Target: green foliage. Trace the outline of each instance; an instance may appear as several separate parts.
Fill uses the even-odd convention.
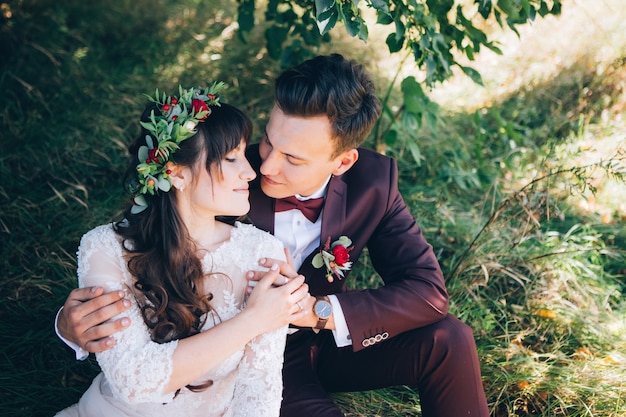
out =
[[[583,60],[544,81],[528,84],[477,109],[452,111],[432,101],[421,74],[380,77],[376,84],[383,89],[384,114],[366,145],[397,158],[401,191],[442,264],[454,312],[475,329],[485,387],[493,416],[616,416],[626,414],[626,336],[624,328],[626,214],[619,206],[626,196],[608,189],[609,181],[624,185],[624,129],[607,123],[623,114],[626,65],[622,56],[602,66]],[[253,117],[258,131],[272,106],[272,85],[280,65],[269,54],[292,64],[318,50],[329,51],[330,32],[320,35],[316,18],[308,8],[312,2],[286,3],[269,0],[267,24],[254,24],[252,12],[247,17],[244,46],[233,31],[237,8],[250,11],[250,3],[184,1],[60,2],[33,0],[4,2],[0,8],[0,86],[6,98],[0,108],[2,126],[0,164],[0,268],[5,273],[0,287],[0,327],[3,362],[0,366],[0,415],[48,416],[76,401],[99,370],[94,360],[79,363],[54,335],[51,321],[70,290],[75,287],[75,252],[81,235],[94,226],[118,218],[128,198],[121,193],[127,145],[138,132],[137,120],[145,101],[143,94],[158,86],[173,92],[179,84],[191,85],[223,80],[230,86],[223,95]],[[364,393],[336,394],[335,398],[348,416],[420,416],[419,400],[414,388],[397,387]],[[529,19],[559,11],[560,3],[510,1],[472,3],[482,18],[491,18],[514,30]],[[358,8],[319,1],[331,20],[352,17],[355,43],[333,34],[333,48],[363,50],[365,63],[375,49],[358,42]],[[356,288],[382,285],[366,255],[352,269],[349,284]],[[457,19],[456,3],[430,1],[403,5],[425,9],[433,30],[443,27],[431,9]],[[580,201],[599,201],[604,192],[612,195],[606,220],[597,211],[581,209]],[[395,21],[378,27],[391,28],[395,46],[408,62],[414,60],[406,29],[402,43],[397,42]],[[268,30],[281,42],[272,52],[264,50]],[[373,0],[370,11],[399,8],[396,4]],[[605,145],[614,151],[591,159],[592,148]],[[440,33],[444,56],[447,33]],[[487,33],[475,16],[472,25]],[[368,42],[372,42],[374,27],[369,25]],[[486,47],[476,31],[476,44]]]
[[[400,0],[370,0],[365,5],[376,13],[376,24],[394,26],[386,41],[389,52],[410,51],[418,68],[426,69],[425,82],[427,86],[448,79],[452,74],[452,67],[457,66],[477,83],[481,82],[480,74],[473,69],[461,64],[455,52],[460,53],[472,61],[483,46],[499,53],[498,47],[491,41],[476,21],[479,17],[483,19],[495,19],[501,26],[505,25],[516,32],[517,26],[533,20],[538,16],[559,15],[562,3],[558,0],[547,1],[541,0],[499,0],[494,5],[491,1],[475,0],[472,5],[465,3],[456,4],[453,0],[404,1]],[[319,46],[321,41],[329,42],[330,38],[326,37],[338,22],[343,22],[347,33],[364,41],[368,39],[369,27],[358,1],[317,0],[313,2],[298,0],[269,0],[265,18],[271,25],[267,32],[267,47],[273,57],[278,58],[281,51],[284,64],[289,65],[302,59],[302,40],[308,48]],[[252,30],[255,2],[243,0],[239,2],[239,18],[240,28],[244,33]],[[318,28],[319,37],[311,33],[314,26]],[[298,57],[291,57],[292,53],[297,53]]]
[[[337,22],[343,22],[347,35],[368,41],[369,27],[376,25],[391,26],[393,29],[386,38],[386,45],[391,53],[405,52],[413,58],[417,70],[423,70],[422,80],[417,81],[414,76],[408,76],[401,81],[403,103],[398,111],[391,111],[392,104],[387,96],[384,103],[387,126],[377,126],[376,150],[384,152],[387,146],[395,148],[398,136],[403,138],[402,147],[408,149],[417,165],[421,163],[421,154],[416,133],[425,116],[431,127],[435,125],[439,108],[426,97],[421,84],[430,87],[453,76],[453,68],[457,67],[477,84],[482,84],[481,75],[474,69],[462,63],[461,56],[472,62],[483,46],[499,54],[498,47],[480,26],[486,21],[495,20],[501,26],[506,26],[517,33],[517,27],[533,20],[538,16],[559,15],[561,10],[561,0],[499,0],[494,4],[489,0],[476,0],[470,3],[451,0],[372,0],[364,3],[376,14],[376,22],[368,24],[358,1],[346,0],[317,0],[313,2],[298,0],[269,0],[264,19],[270,26],[265,30],[266,46],[269,54],[272,58],[280,60],[283,67],[289,67],[313,55],[320,45],[331,41],[330,34]],[[238,11],[238,20],[242,37],[254,27],[254,16],[257,5],[254,1],[240,0]]]
[[[421,163],[418,167],[398,136],[385,150],[399,162],[402,193],[436,252],[446,276],[452,311],[475,329],[485,386],[494,416],[617,416],[626,412],[625,358],[626,340],[623,295],[626,290],[625,209],[613,206],[612,215],[602,219],[579,209],[576,199],[598,197],[612,180],[622,185],[622,193],[614,196],[615,201],[623,203],[626,168],[626,144],[621,124],[598,131],[597,124],[607,123],[606,103],[616,110],[617,121],[625,104],[618,97],[623,90],[624,60],[616,60],[599,77],[595,66],[583,60],[546,81],[525,86],[487,107],[468,112],[440,112],[436,131],[423,127],[418,133]],[[383,283],[366,260],[358,264],[351,275],[362,282],[354,287],[377,287]],[[588,154],[595,147],[608,150],[596,158]],[[348,398],[367,401],[367,395]],[[369,415],[358,410],[357,415]]]

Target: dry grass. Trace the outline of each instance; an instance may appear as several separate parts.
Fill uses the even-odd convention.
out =
[[[609,417],[626,415],[625,310],[618,293],[626,287],[623,259],[607,258],[608,251],[626,247],[624,182],[607,179],[602,170],[585,173],[596,194],[588,190],[564,193],[568,181],[545,185],[541,192],[568,195],[556,215],[536,211],[541,224],[515,248],[536,260],[516,269],[517,253],[502,253],[519,233],[524,207],[510,207],[462,262],[466,266],[450,274],[459,257],[500,199],[526,185],[546,168],[583,165],[607,159],[625,146],[626,12],[621,0],[568,0],[562,17],[544,19],[521,29],[521,38],[492,26],[488,28],[501,42],[503,57],[484,50],[473,65],[483,74],[484,88],[460,75],[430,92],[443,110],[438,132],[423,132],[424,164],[419,168],[398,151],[403,193],[440,258],[447,273],[455,311],[476,329],[485,382],[494,416],[584,416]],[[134,132],[142,94],[158,85],[168,89],[178,84],[218,78],[229,81],[228,100],[245,108],[261,128],[271,104],[271,83],[279,67],[264,54],[262,28],[255,31],[243,46],[232,33],[232,10],[224,12],[218,3],[181,2],[176,8],[169,2],[136,0],[109,4],[55,4],[33,2],[37,7],[19,16],[24,30],[0,31],[6,42],[0,45],[11,65],[0,62],[0,84],[7,97],[0,109],[2,152],[0,156],[0,228],[3,277],[0,310],[3,359],[0,372],[0,415],[49,415],[75,401],[98,370],[96,363],[77,363],[53,333],[52,320],[57,309],[75,283],[75,250],[81,233],[118,215],[121,197],[117,180],[123,159],[122,150]],[[372,29],[369,44],[341,36],[319,51],[323,53],[337,51],[362,61],[375,73],[379,90],[384,92],[402,63],[401,76],[418,73],[402,56],[390,56],[382,45],[389,28]],[[393,389],[336,397],[349,416],[394,416],[419,415],[416,395],[411,389]],[[365,260],[358,271],[361,285],[378,282]],[[554,261],[546,252],[571,247],[580,251]],[[512,140],[519,152],[506,160],[498,152]],[[500,115],[518,138],[493,121],[493,114]],[[449,179],[469,178],[467,190]],[[537,193],[528,197],[541,203],[546,200]],[[18,2],[26,9],[32,3]],[[0,12],[7,14],[6,2]]]

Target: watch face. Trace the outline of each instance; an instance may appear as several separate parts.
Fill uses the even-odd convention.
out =
[[[318,300],[315,305],[314,311],[316,315],[320,318],[324,319],[328,319],[330,316],[332,312],[332,307],[330,303],[324,300]]]

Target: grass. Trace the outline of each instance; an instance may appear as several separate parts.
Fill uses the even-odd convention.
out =
[[[620,416],[626,414],[626,307],[622,300],[626,287],[626,188],[624,182],[626,143],[626,42],[623,11],[618,0],[594,1],[566,1],[563,17],[539,20],[516,36],[490,27],[505,53],[500,57],[484,51],[473,65],[484,75],[484,88],[458,76],[429,93],[442,108],[435,132],[424,126],[419,132],[420,165],[402,143],[386,150],[399,161],[402,192],[439,257],[447,279],[453,311],[474,328],[481,359],[484,383],[493,416]],[[258,133],[271,109],[271,85],[279,66],[264,55],[262,29],[256,29],[243,45],[233,31],[234,4],[207,4],[189,0],[175,5],[160,1],[82,2],[33,1],[0,3],[0,83],[5,99],[0,106],[1,135],[0,172],[0,271],[0,335],[0,415],[47,416],[76,401],[98,371],[96,361],[77,362],[53,333],[54,314],[75,284],[75,252],[82,233],[119,215],[125,197],[118,191],[125,147],[134,134],[143,99],[156,85],[163,89],[220,78],[230,83],[227,99],[252,115]],[[417,394],[407,386],[369,392],[336,395],[337,401],[349,416],[420,416]],[[372,68],[381,91],[385,91],[401,61],[376,47],[386,34],[371,31],[369,46],[340,36],[319,52],[346,51]],[[355,286],[381,284],[365,257],[353,273]],[[405,61],[402,76],[415,71]]]

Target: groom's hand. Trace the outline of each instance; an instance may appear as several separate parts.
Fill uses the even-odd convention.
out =
[[[89,287],[72,290],[58,316],[57,326],[60,335],[76,344],[85,350],[92,353],[104,351],[112,347],[116,343],[111,335],[130,326],[130,318],[121,318],[111,322],[111,318],[124,311],[130,307],[130,302],[124,299],[124,291],[115,291],[107,293],[100,287]]]
[[[287,261],[282,261],[270,258],[263,258],[259,260],[259,265],[269,268],[274,264],[279,265],[279,273],[273,285],[279,286],[283,285],[299,275],[294,266],[291,258],[287,249],[285,250]],[[295,321],[291,324],[302,327],[314,327],[317,323],[317,318],[313,312],[313,306],[316,298],[309,295],[308,298],[300,303],[302,310],[307,313],[302,315]],[[249,271],[246,276],[248,280],[247,292],[250,293],[257,283],[266,273],[261,271]]]
[[[282,286],[291,280],[299,275],[291,263],[271,258],[261,258],[258,263],[262,266],[269,268],[274,264],[279,266],[279,272],[273,284],[275,286]],[[252,290],[263,277],[267,273],[264,271],[248,271],[245,278],[249,281],[245,293],[250,294]]]
[[[285,257],[286,261],[269,258],[262,258],[258,260],[259,265],[269,269],[274,265],[279,265],[279,273],[273,285],[278,286],[286,284],[289,280],[294,278],[299,275],[293,263],[293,260],[287,248],[284,248]],[[265,275],[265,272],[257,271],[249,271],[246,275],[248,282],[246,290],[246,294],[250,294],[252,290],[260,279]]]

